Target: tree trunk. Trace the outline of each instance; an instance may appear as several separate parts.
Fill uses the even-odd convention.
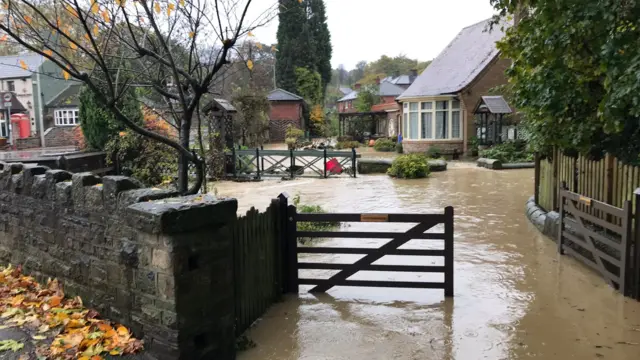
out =
[[[182,194],[186,194],[188,191],[188,171],[190,159],[184,154],[179,154],[178,169],[178,181],[177,190]],[[180,127],[179,136],[179,141],[182,146],[189,149],[190,131],[190,125],[189,120],[183,119]]]

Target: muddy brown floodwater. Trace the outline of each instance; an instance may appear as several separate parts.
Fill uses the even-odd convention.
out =
[[[310,295],[303,286],[298,296],[291,296],[273,307],[247,334],[258,346],[238,354],[239,360],[265,360],[476,359],[640,359],[640,303],[621,296],[590,270],[568,257],[557,255],[553,242],[541,235],[524,217],[524,206],[533,189],[533,170],[492,171],[455,164],[448,172],[432,174],[429,179],[408,181],[392,180],[385,176],[366,176],[323,180],[267,181],[259,183],[217,183],[219,194],[237,197],[241,213],[253,206],[264,210],[272,198],[283,191],[301,195],[302,202],[322,205],[325,209],[336,212],[440,212],[448,205],[455,206],[455,298],[445,299],[442,290],[382,289],[339,287],[319,296]],[[409,274],[365,272],[356,274],[353,279],[412,280],[423,281],[437,278],[437,274]],[[387,256],[377,263],[434,264],[441,260],[432,258]],[[371,246],[379,243],[373,240],[345,239],[327,239],[323,246]],[[343,224],[344,231],[380,228],[391,224]],[[321,255],[324,262],[353,261],[353,256]],[[327,277],[327,272],[300,273],[306,277]],[[425,247],[425,241],[421,240],[404,247]]]

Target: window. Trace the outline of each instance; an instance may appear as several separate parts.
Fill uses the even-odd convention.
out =
[[[7,81],[7,91],[15,92],[15,81]]]
[[[404,131],[403,135],[405,139],[432,139],[436,140],[459,139],[463,138],[462,130],[461,107],[460,101],[452,99],[440,100],[404,103],[403,104]]]
[[[54,113],[55,126],[73,126],[79,124],[79,109],[57,109]]]

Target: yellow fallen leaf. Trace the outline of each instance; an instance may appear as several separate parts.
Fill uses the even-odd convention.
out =
[[[185,0],[181,0],[179,1],[181,6],[185,6]]]
[[[38,329],[38,333],[43,333],[49,331],[50,329],[49,325],[45,324],[43,325],[41,325]]]
[[[97,1],[94,0],[92,5],[91,7],[91,11],[94,15],[98,13],[99,11],[99,6],[97,2]]]
[[[19,61],[20,67],[24,70],[28,70],[28,67],[26,63],[22,60]]]
[[[88,41],[90,41],[90,38],[89,34],[85,33],[84,36],[84,38]]]
[[[161,8],[159,2],[156,1],[154,7],[155,12],[158,14],[161,12]]]
[[[31,337],[35,340],[45,340],[46,338],[46,336],[40,335],[35,335]]]
[[[70,76],[70,74],[65,70],[62,71],[63,77],[65,80],[69,80]]]
[[[246,64],[249,70],[252,70],[254,65],[253,66],[253,62],[252,60],[248,60]]]
[[[125,327],[121,325],[117,327],[117,332],[119,336],[128,336],[129,334],[129,330]]]
[[[94,24],[93,31],[95,37],[96,35],[96,38],[99,34],[99,28],[97,24]]]
[[[26,15],[24,17],[25,22],[30,25],[33,19],[30,16]]]
[[[55,295],[57,296],[53,296],[49,299],[48,303],[51,307],[55,307],[60,305],[62,298],[62,297]]]
[[[48,56],[53,56],[53,54],[52,50],[46,49],[42,51],[44,52],[43,53]]]
[[[189,38],[193,38],[195,35],[195,33],[193,32],[189,32]]]

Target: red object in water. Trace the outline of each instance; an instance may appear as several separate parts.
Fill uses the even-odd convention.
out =
[[[18,132],[14,135],[18,138],[26,138],[30,136],[31,132],[31,128],[29,119],[27,115],[23,114],[11,114],[11,123],[16,124],[18,128]]]
[[[339,174],[343,171],[343,170],[340,164],[336,158],[333,158],[326,163],[326,167],[327,171],[332,173]]]

